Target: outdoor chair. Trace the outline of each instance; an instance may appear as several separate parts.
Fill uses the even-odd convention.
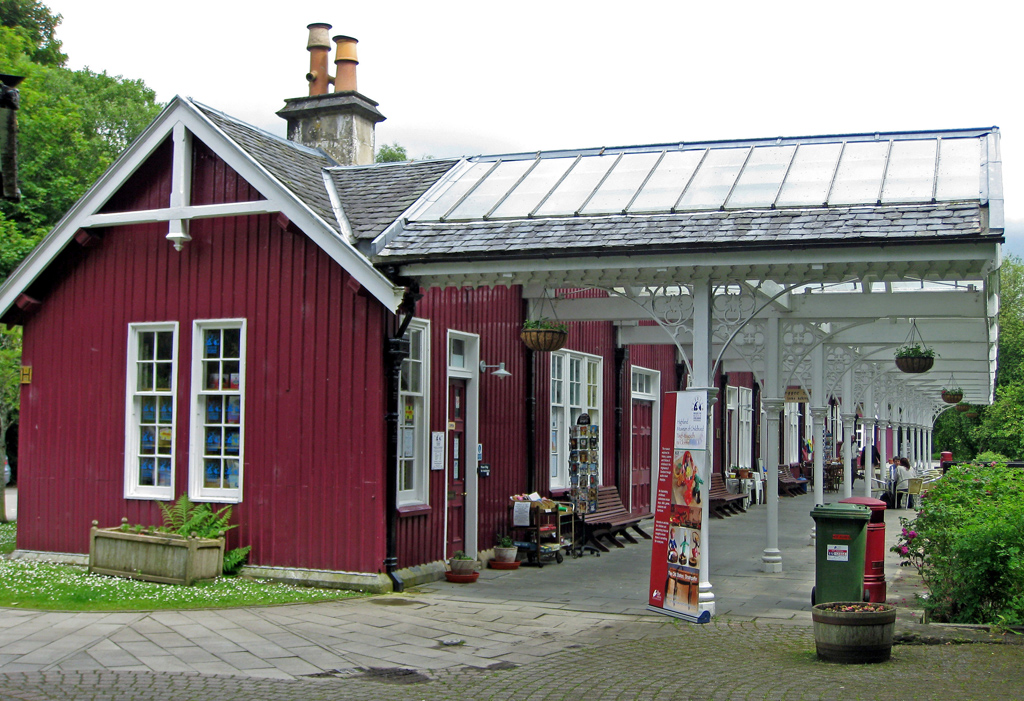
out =
[[[911,478],[907,480],[907,486],[906,490],[897,490],[897,508],[908,508],[911,496],[920,496],[924,480],[921,478]],[[904,497],[901,507],[899,497]]]

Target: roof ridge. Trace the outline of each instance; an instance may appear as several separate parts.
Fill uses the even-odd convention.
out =
[[[589,156],[652,152],[667,150],[694,150],[703,148],[786,145],[821,143],[840,143],[844,141],[868,141],[909,140],[933,138],[976,138],[999,131],[999,126],[970,128],[900,131],[885,131],[786,136],[757,137],[751,138],[662,142],[658,143],[541,150],[484,154],[464,157],[470,161],[517,160],[529,158],[569,157],[577,155]]]
[[[264,137],[272,139],[281,144],[307,154],[325,158],[331,165],[323,166],[328,169],[337,165],[329,155],[321,149],[313,148],[291,140],[240,119],[192,98],[188,96],[187,100],[202,111],[214,114],[235,124],[257,133]]]
[[[463,159],[460,157],[449,157],[445,158],[426,159],[365,164],[345,165],[337,164],[325,167],[329,171],[345,171],[361,169],[385,168],[399,166],[427,165],[440,163],[457,162]]]

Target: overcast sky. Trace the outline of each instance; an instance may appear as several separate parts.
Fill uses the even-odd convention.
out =
[[[285,122],[275,115],[285,98],[307,95],[307,24],[322,21],[359,40],[358,91],[378,102],[388,120],[378,125],[377,144],[398,142],[415,158],[548,149],[760,137],[1000,126],[1009,251],[1024,256],[1024,100],[1021,89],[1020,25],[1009,14],[1012,3],[918,2],[671,2],[557,2],[403,2],[180,0],[158,3],[135,0],[43,0],[65,19],[57,31],[72,65],[144,80],[164,103],[179,93],[283,136]]]

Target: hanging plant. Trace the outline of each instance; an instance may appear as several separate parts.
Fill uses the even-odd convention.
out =
[[[958,404],[963,398],[964,392],[957,384],[951,372],[948,382],[941,392],[942,399],[945,403],[952,404]]]
[[[895,356],[895,363],[898,369],[906,373],[924,373],[932,368],[936,355],[935,350],[926,346],[916,326],[916,321],[914,321],[904,345],[896,349]]]
[[[958,403],[955,407],[956,410],[962,413],[968,413],[971,409],[971,405],[966,403]]]
[[[546,318],[534,320],[528,320],[524,322],[520,336],[525,345],[534,351],[547,352],[557,351],[564,347],[567,341],[568,327],[563,323],[550,321]]]
[[[964,416],[968,418],[977,418],[978,416],[978,412],[974,411],[969,411],[965,412]]]
[[[943,402],[950,404],[956,404],[962,400],[963,396],[963,391],[957,387],[952,389],[943,389],[941,394]]]

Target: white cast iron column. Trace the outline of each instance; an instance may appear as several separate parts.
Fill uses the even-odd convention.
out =
[[[766,413],[765,470],[766,474],[767,502],[766,546],[762,556],[762,571],[770,573],[778,573],[783,571],[781,552],[778,547],[778,520],[779,506],[778,487],[779,465],[779,416],[785,402],[781,395],[779,336],[779,319],[772,315],[767,321],[765,376],[765,397],[761,400]]]
[[[812,424],[813,456],[813,492],[815,505],[820,505],[824,503],[823,489],[824,437],[825,418],[827,409],[825,400],[824,385],[824,344],[819,344],[812,351],[811,405],[810,410]],[[814,542],[816,535],[816,524],[812,521],[811,541]]]
[[[844,467],[843,471],[842,498],[848,498],[852,496],[853,463],[852,457],[853,453],[853,445],[856,435],[856,413],[853,395],[853,379],[852,370],[847,370],[842,379],[842,412],[841,416],[843,425],[843,459]]]
[[[713,382],[712,347],[712,288],[709,280],[700,280],[693,283],[694,302],[692,375],[688,384],[688,389],[705,390],[709,394],[706,410],[707,422],[707,443],[704,482],[700,488],[703,507],[701,518],[701,546],[703,551],[700,559],[698,612],[708,611],[712,617],[715,613],[715,598],[709,578],[710,544],[708,521],[709,517],[708,494],[711,472],[714,468],[713,460],[714,428],[711,423],[712,409],[718,391]]]

